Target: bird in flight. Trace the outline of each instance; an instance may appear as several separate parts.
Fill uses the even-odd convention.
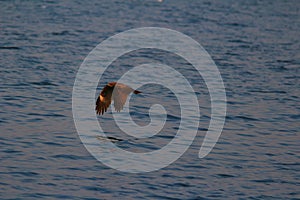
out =
[[[97,114],[102,114],[103,116],[104,112],[106,112],[112,101],[113,99],[114,103],[115,111],[119,112],[122,110],[125,103],[127,99],[127,97],[132,91],[135,95],[136,94],[142,93],[140,91],[132,89],[132,88],[124,84],[115,82],[110,82],[103,88],[100,94],[97,99],[96,103],[96,107],[95,109]]]

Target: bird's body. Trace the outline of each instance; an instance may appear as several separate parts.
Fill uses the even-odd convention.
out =
[[[95,109],[97,114],[101,114],[103,115],[107,110],[107,109],[113,100],[114,102],[114,106],[116,111],[119,112],[123,109],[124,104],[126,103],[127,97],[132,91],[135,95],[136,94],[142,93],[140,91],[132,89],[132,88],[124,84],[115,82],[110,82],[103,88],[100,94],[97,99],[96,103],[96,107]]]

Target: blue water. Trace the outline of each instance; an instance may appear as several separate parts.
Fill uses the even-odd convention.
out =
[[[140,1],[0,1],[0,62],[1,78],[0,93],[1,97],[0,124],[0,199],[117,199],[295,199],[300,198],[300,158],[299,154],[300,110],[300,37],[300,3],[296,1],[170,1],[157,2],[153,0]],[[79,139],[74,125],[72,113],[72,89],[77,71],[87,54],[99,43],[110,36],[123,31],[144,26],[149,26],[169,28],[182,32],[199,42],[208,52],[219,67],[227,91],[228,109],[225,127],[217,144],[211,153],[203,159],[198,159],[198,152],[210,118],[209,95],[202,80],[187,71],[189,65],[184,60],[176,59],[166,53],[144,52],[135,52],[115,61],[114,66],[126,69],[151,59],[179,68],[195,87],[199,99],[202,119],[197,137],[187,152],[173,164],[155,172],[136,174],[125,173],[109,168],[91,156]],[[149,151],[162,147],[172,139],[178,120],[178,106],[167,105],[167,109],[170,113],[164,134],[148,140],[132,140],[125,135],[119,135],[117,128],[113,126],[109,112],[104,118],[111,136],[124,139],[118,143],[119,147],[140,152]],[[138,104],[138,97],[132,103],[138,114],[134,118],[138,124],[145,125],[149,119],[145,114],[151,105],[171,94],[167,92],[158,99],[143,95],[143,104]],[[166,88],[145,86],[144,91],[158,93]],[[121,72],[111,69],[114,74]]]

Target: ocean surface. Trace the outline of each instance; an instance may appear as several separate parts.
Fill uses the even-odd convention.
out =
[[[269,0],[229,1],[157,1],[153,0],[71,1],[0,1],[0,135],[0,199],[217,199],[300,199],[300,10],[300,2],[296,0],[292,1]],[[116,78],[134,66],[150,61],[162,63],[172,66],[183,74],[194,88],[200,104],[201,117],[197,136],[187,151],[176,161],[170,165],[157,171],[136,174],[122,172],[111,168],[98,161],[87,150],[79,138],[74,124],[72,110],[72,91],[77,71],[87,55],[101,42],[117,33],[138,27],[155,27],[168,28],[184,33],[201,44],[211,56],[220,70],[226,90],[227,102],[227,112],[225,125],[222,133],[212,152],[206,157],[199,159],[198,152],[209,125],[210,115],[210,99],[208,91],[203,80],[192,71],[188,62],[169,53],[156,50],[141,50],[124,55],[114,61],[99,84],[98,93],[107,82]],[[153,84],[142,87],[143,94],[132,97],[132,118],[140,125],[147,125],[150,121],[148,111],[152,104],[161,103],[168,112],[166,125],[161,133],[152,138],[134,139],[120,131],[114,122],[110,111],[103,116],[98,117],[99,123],[103,125],[108,136],[120,139],[114,143],[124,149],[134,152],[149,152],[163,147],[175,136],[180,120],[180,109],[174,95],[165,87]]]

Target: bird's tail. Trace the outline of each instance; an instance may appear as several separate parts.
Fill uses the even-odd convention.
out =
[[[133,93],[136,94],[143,93],[139,91],[137,91],[139,90],[134,90]]]

